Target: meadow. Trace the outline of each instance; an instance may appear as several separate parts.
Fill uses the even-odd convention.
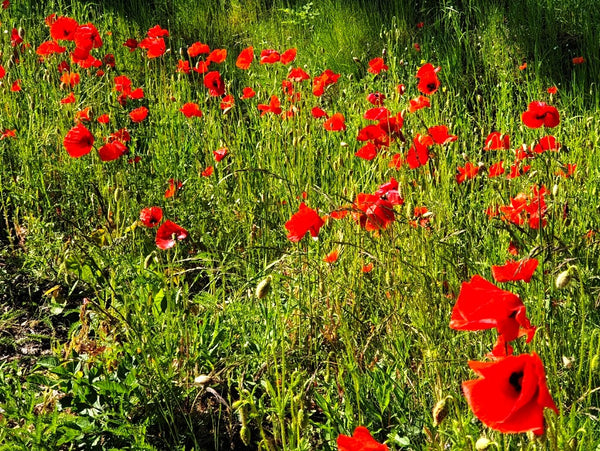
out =
[[[600,201],[600,117],[600,11],[592,0],[436,1],[155,0],[151,1],[11,0],[0,3],[0,73],[0,449],[397,450],[405,449],[600,450]]]

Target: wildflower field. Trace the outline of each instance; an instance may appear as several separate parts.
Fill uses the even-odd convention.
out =
[[[6,0],[0,3],[0,368],[0,449],[271,450],[600,450],[600,133],[600,11],[593,0],[474,1],[470,0],[369,1],[221,0],[44,1]]]

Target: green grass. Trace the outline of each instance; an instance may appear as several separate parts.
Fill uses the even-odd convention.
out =
[[[479,436],[489,437],[498,449],[595,449],[600,443],[598,416],[600,374],[599,253],[598,226],[598,73],[598,10],[580,2],[537,1],[513,2],[430,1],[402,2],[185,1],[125,2],[57,2],[13,2],[0,16],[7,33],[0,40],[7,76],[2,82],[0,131],[16,128],[17,137],[0,140],[0,328],[12,332],[0,334],[0,443],[2,449],[279,449],[336,449],[336,438],[364,424],[392,449],[473,449]],[[520,296],[537,331],[532,343],[516,342],[515,353],[537,352],[545,364],[548,386],[561,414],[547,416],[548,434],[538,438],[494,432],[475,419],[462,395],[460,382],[475,378],[466,361],[483,359],[496,339],[495,332],[460,332],[449,329],[450,315],[462,283],[477,273],[491,281],[491,266],[505,263],[510,241],[541,262],[531,282],[501,285]],[[57,54],[40,63],[34,49],[50,35],[42,19],[53,12],[97,25],[105,44],[93,54],[114,53],[117,66],[100,77],[82,68],[74,105],[59,104],[69,91],[60,87]],[[414,74],[426,61],[440,67],[441,89],[431,97],[432,107],[404,117],[405,144],[399,140],[370,163],[355,157],[368,92],[381,91],[392,113],[407,109],[409,99],[418,96]],[[350,205],[359,193],[371,193],[394,176],[406,203],[396,208],[396,221],[378,235],[361,229],[350,217],[327,222],[316,240],[288,241],[284,226],[303,200],[322,215]],[[309,81],[301,84],[296,116],[285,120],[258,112],[257,105],[278,94],[289,67],[253,64],[247,72],[234,67],[238,52],[251,44],[256,50],[298,48],[294,67],[303,67],[314,77],[328,67],[342,76],[321,98],[313,97]],[[457,165],[512,161],[513,151],[483,151],[485,137],[494,130],[510,134],[512,149],[551,133],[564,145],[560,152],[538,155],[527,174],[511,180],[483,175],[459,185],[455,179]],[[99,148],[103,137],[124,126],[131,132],[130,154],[111,162],[101,162],[95,151],[78,159],[70,158],[62,144],[76,111],[90,106],[93,118],[109,113],[111,124],[88,123]],[[226,62],[218,67],[237,105],[225,115],[203,86],[201,76],[175,73],[178,59],[195,40],[229,51]],[[487,218],[484,212],[536,184],[548,186],[548,224],[539,231]],[[429,165],[415,170],[388,168],[390,155],[407,151],[414,135],[441,123],[460,139],[438,147]],[[155,247],[155,232],[138,223],[140,210],[155,204],[190,234],[167,252]],[[140,39],[156,23],[170,30],[165,56],[151,61],[121,45],[129,37]],[[560,110],[562,124],[551,130],[524,128],[520,115],[534,99],[548,102]],[[19,356],[21,317],[44,324],[27,340],[42,343],[49,356]],[[328,132],[309,112],[314,105],[346,116],[346,132]],[[128,75],[146,97],[120,105],[112,81],[115,75]],[[31,47],[13,56],[9,32],[21,26]],[[433,213],[428,228],[410,225],[416,206],[425,206]],[[367,62],[383,52],[389,70],[375,77],[367,72]],[[132,125],[127,112],[143,104],[151,110],[147,121]],[[177,109],[191,101],[199,103],[203,117],[187,119]],[[572,265],[574,278],[564,290],[554,286],[557,275]],[[563,179],[554,173],[564,163],[577,163],[575,178]],[[171,177],[184,183],[174,198],[163,198]],[[448,416],[438,424],[432,409],[444,399]],[[253,86],[258,96],[247,101],[238,99],[244,86]],[[215,164],[213,150],[227,146],[230,155]],[[255,288],[269,276],[269,293],[259,297]],[[335,248],[341,253],[333,266],[322,259]],[[19,77],[23,90],[14,94],[9,87]],[[209,164],[216,169],[211,178],[200,175]],[[587,58],[584,65],[571,64],[577,55]],[[555,84],[559,92],[551,97],[545,90]],[[403,97],[395,89],[400,82],[407,86]],[[365,274],[360,269],[371,262],[374,270]],[[135,166],[126,160],[141,157]]]

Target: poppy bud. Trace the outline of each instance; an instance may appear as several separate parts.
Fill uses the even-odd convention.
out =
[[[267,296],[270,290],[272,277],[270,276],[269,276],[264,279],[257,285],[255,293],[257,298],[261,299]]]
[[[487,450],[492,443],[488,438],[484,437],[480,437],[475,444],[475,450],[480,451]]]
[[[349,145],[347,142],[343,141],[341,143],[340,141],[340,146],[345,148],[350,146]]]
[[[249,446],[250,444],[251,437],[250,430],[247,426],[243,426],[240,430],[240,437],[245,446]]]
[[[572,278],[572,276],[569,268],[558,275],[555,281],[555,285],[557,289],[562,289],[568,286]]]
[[[447,402],[453,398],[450,396],[446,396],[445,398],[437,402],[434,407],[432,412],[433,420],[433,425],[436,427],[445,419],[448,414],[448,409]]]
[[[557,183],[553,186],[552,193],[553,197],[556,197],[558,193],[559,188]]]
[[[199,375],[201,376],[197,376],[194,380],[194,383],[198,385],[202,385],[203,386],[209,384],[212,380],[211,376],[207,375]]]
[[[590,369],[593,370],[597,370],[600,365],[600,354],[596,354],[592,359],[590,363]]]
[[[573,366],[574,358],[565,356],[562,356],[562,360],[564,368],[569,369]]]

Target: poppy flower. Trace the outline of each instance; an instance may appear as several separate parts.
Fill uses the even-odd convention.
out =
[[[243,88],[241,99],[246,99],[253,98],[256,94],[256,92],[250,87],[247,87]]]
[[[62,84],[71,88],[75,86],[80,83],[80,76],[78,73],[74,72],[64,72],[61,77],[60,79]]]
[[[382,106],[386,97],[385,95],[379,92],[375,92],[373,93],[369,93],[367,96],[367,101],[373,105],[376,106]]]
[[[310,75],[305,71],[301,68],[299,67],[291,70],[288,75],[287,78],[293,81],[298,82],[302,82],[302,81],[310,79]]]
[[[129,93],[129,97],[132,99],[137,100],[144,98],[144,92],[142,88],[136,88]]]
[[[369,263],[367,264],[362,266],[361,268],[361,272],[365,274],[369,273],[373,270],[374,266],[373,263]],[[349,449],[353,449],[351,448],[346,448]],[[344,448],[339,448],[342,449]],[[357,448],[360,449],[362,448]],[[388,448],[383,448],[386,449]],[[367,449],[369,449],[368,447]],[[360,445],[360,442],[359,443]],[[339,444],[338,445],[339,447]]]
[[[3,66],[1,64],[0,66],[0,79],[3,79],[5,77],[6,73],[6,72]]]
[[[406,161],[411,169],[415,169],[426,164],[429,159],[429,150],[427,146],[421,141],[419,133],[413,138],[413,144],[410,148],[406,156]]]
[[[313,86],[312,90],[314,95],[319,97],[324,93],[324,89],[328,86],[337,82],[340,76],[329,69],[326,69],[322,74],[313,78]]]
[[[201,176],[204,177],[209,177],[214,173],[214,169],[213,166],[208,166],[201,172]]]
[[[536,353],[509,356],[493,362],[483,362],[469,361],[469,366],[481,378],[463,382],[462,386],[465,397],[474,415],[486,425],[491,428],[504,433],[513,433],[532,432],[537,435],[541,435],[544,431],[544,409],[549,408],[558,414],[558,410],[547,388],[545,372],[542,361]]]
[[[279,61],[280,59],[280,54],[276,51],[272,49],[264,49],[261,51],[260,58],[260,64],[273,64]]]
[[[313,238],[317,238],[320,229],[325,223],[316,211],[308,207],[302,202],[299,207],[299,211],[293,214],[291,218],[285,223],[285,227],[288,231],[287,238],[293,242],[299,242],[308,231]]]
[[[182,181],[172,179],[169,179],[169,186],[165,192],[164,195],[165,198],[170,198],[174,196],[177,192],[183,185]]]
[[[510,149],[510,136],[507,134],[502,134],[496,131],[489,134],[486,139],[484,146],[484,150],[496,150],[503,149],[505,150]]]
[[[379,186],[375,194],[389,201],[393,205],[401,205],[404,203],[404,199],[401,197],[398,189],[399,185],[397,181],[392,177],[389,182],[387,182]]]
[[[368,429],[363,426],[358,426],[351,437],[341,434],[338,436],[337,441],[338,451],[389,451],[387,445],[377,442],[371,435]],[[363,272],[369,272],[365,271],[363,266]]]
[[[447,126],[443,125],[439,125],[432,127],[428,128],[428,133],[432,138],[435,144],[441,145],[456,141],[458,137],[455,135],[449,135],[448,132]]]
[[[457,330],[464,330],[475,331],[496,328],[499,334],[506,343],[510,342],[523,335],[527,335],[527,343],[533,338],[536,328],[530,324],[529,320],[526,316],[526,309],[520,298],[515,294],[501,289],[479,275],[474,275],[469,282],[463,282],[458,297],[451,314],[450,328]]]
[[[378,74],[382,71],[387,71],[388,67],[384,62],[383,58],[379,57],[378,57],[369,61],[368,66],[369,64],[369,69],[368,67],[367,71],[372,74]]]
[[[212,62],[218,64],[223,63],[226,59],[227,54],[227,50],[225,49],[214,49],[209,55],[206,60],[207,64],[208,63]]]
[[[373,194],[359,193],[353,205],[353,217],[360,227],[368,231],[378,231],[385,228],[395,220],[395,215],[393,205],[390,201],[379,195]]]
[[[163,37],[167,37],[169,36],[169,32],[167,29],[163,29],[160,25],[155,25],[154,27],[150,28],[147,32],[147,36],[152,38]]]
[[[57,41],[62,40],[73,41],[75,32],[79,25],[77,21],[73,18],[67,17],[62,16],[54,19],[50,28],[50,34],[53,40]]]
[[[75,53],[78,59],[85,59],[85,57],[80,56],[77,54],[79,49],[83,53],[89,53],[92,49],[99,48],[103,45],[103,43],[98,30],[92,23],[86,23],[78,26],[72,36],[76,46]]]
[[[243,70],[247,70],[250,66],[254,59],[254,47],[250,46],[241,51],[236,60],[236,66]]]
[[[526,69],[527,68],[527,64],[528,63],[524,62],[522,64],[518,66],[519,70],[521,70],[521,71]]]
[[[439,66],[436,69],[431,63],[427,63],[420,68],[417,73],[416,76],[419,80],[417,87],[419,91],[423,94],[428,95],[434,94],[438,89],[440,85],[440,82],[437,76],[437,72],[441,69]]]
[[[208,45],[203,43],[197,42],[194,43],[188,47],[187,52],[190,57],[195,57],[201,54],[209,53],[210,49]]]
[[[110,122],[110,118],[108,114],[103,114],[97,117],[99,118],[96,119],[98,123],[105,124],[109,123]]]
[[[71,129],[66,135],[63,141],[63,144],[69,155],[74,158],[77,158],[87,154],[91,151],[94,143],[94,137],[88,129],[83,124],[78,124]]]
[[[151,59],[157,58],[163,55],[166,51],[166,45],[164,39],[161,37],[148,37],[139,42],[138,47],[146,50],[146,58]]]
[[[158,228],[155,241],[158,248],[165,250],[171,248],[176,244],[176,240],[183,240],[188,236],[188,232],[184,228],[173,222],[169,220],[167,220]]]
[[[403,95],[405,92],[406,88],[404,84],[398,84],[396,88],[396,89],[400,95]]]
[[[148,110],[144,105],[133,110],[129,113],[129,116],[132,121],[132,122],[137,123],[141,122],[147,118],[148,114]]]
[[[224,96],[220,104],[221,111],[222,110],[224,110],[224,114],[225,113],[234,107],[235,101],[234,97],[231,94]]]
[[[393,154],[388,165],[388,167],[396,169],[400,169],[404,163],[404,160],[401,154],[397,153]]]
[[[372,142],[368,142],[355,153],[355,156],[364,159],[368,161],[373,160],[377,155],[377,147]]]
[[[67,104],[74,103],[76,100],[76,98],[73,92],[71,92],[71,93],[62,99],[60,101],[61,104]]]
[[[557,126],[560,122],[560,117],[558,111],[555,107],[547,105],[545,102],[537,101],[529,103],[528,110],[522,113],[522,120],[525,125],[530,128],[538,128],[542,126],[551,128]]]
[[[22,90],[21,85],[21,81],[19,78],[12,83],[11,88],[10,87],[11,92],[18,92]]]
[[[547,92],[552,95],[556,94],[557,92],[557,88],[556,86],[552,86],[552,87],[547,88]]]
[[[493,265],[491,269],[495,282],[504,282],[517,281],[521,280],[527,283],[529,283],[539,263],[537,259],[533,258],[526,258],[519,261],[507,261],[505,265],[499,266]]]
[[[559,169],[556,173],[556,175],[566,178],[572,177],[575,173],[577,166],[577,164],[568,163],[564,165],[564,169]]]
[[[210,96],[220,96],[224,94],[225,88],[223,81],[219,72],[217,71],[211,71],[204,76],[203,83],[208,90]]]
[[[328,117],[327,113],[322,109],[318,107],[313,107],[311,110],[311,115],[315,118],[317,118]]]
[[[128,152],[127,146],[121,142],[117,140],[112,141],[108,142],[98,149],[98,154],[101,160],[106,162],[115,160],[119,158]]]
[[[188,102],[183,105],[179,110],[181,112],[188,118],[195,117],[200,117],[202,116],[202,112],[200,109],[198,104],[193,102]]]
[[[22,30],[20,31],[16,28],[12,28],[11,33],[11,46],[16,48],[19,44],[23,43]]]
[[[281,114],[282,110],[280,107],[280,101],[277,96],[273,95],[270,99],[270,104],[258,104],[258,110],[261,111],[261,117],[270,112],[276,115]]]
[[[90,113],[91,107],[87,107],[83,109],[76,112],[74,117],[75,123],[79,123],[84,121],[89,123],[90,119]]]
[[[159,224],[163,217],[163,212],[162,208],[157,206],[147,207],[142,209],[140,213],[140,220],[145,227],[152,228]]]
[[[462,184],[466,180],[475,178],[479,171],[479,166],[474,164],[471,162],[466,162],[465,167],[457,167],[458,174],[456,176],[456,180],[458,184]]]
[[[290,48],[282,53],[280,57],[280,63],[284,65],[286,65],[290,63],[295,60],[297,52],[297,48]]]
[[[421,95],[418,97],[410,100],[409,103],[409,112],[412,113],[423,108],[430,107],[431,105],[429,99],[426,97]]]
[[[122,128],[113,133],[109,136],[109,140],[116,140],[124,142],[128,142],[132,140],[131,139],[129,132],[124,128]]]
[[[323,123],[325,130],[332,131],[342,131],[346,130],[345,119],[342,113],[336,113],[333,115]]]
[[[585,61],[586,61],[584,57],[580,56],[581,57],[576,57],[572,58],[572,63],[575,65],[579,65],[585,63]]]
[[[409,223],[412,227],[417,227],[428,228],[430,220],[432,214],[427,207],[423,206],[418,206],[413,209],[413,219],[410,220]]]
[[[376,108],[371,108],[364,113],[363,118],[367,119],[368,120],[376,120],[378,121],[387,119],[391,114],[389,110],[387,108],[383,107],[374,107]]]
[[[40,44],[36,50],[36,54],[40,56],[47,56],[58,53],[62,53],[66,51],[66,47],[60,46],[57,42],[53,41],[47,41]]]
[[[323,259],[324,262],[331,264],[335,263],[338,260],[339,256],[339,250],[335,249],[325,256]]]
[[[225,157],[228,153],[228,149],[225,147],[223,147],[213,152],[216,162],[219,162],[225,158]]]
[[[190,63],[188,60],[178,60],[178,65],[176,71],[176,72],[181,73],[189,74],[191,70]]]
[[[123,44],[123,46],[128,47],[130,52],[133,52],[138,46],[138,42],[137,40],[133,38],[128,38]]]
[[[15,129],[11,130],[10,129],[6,129],[0,136],[0,140],[2,140],[6,138],[16,138],[16,131]]]
[[[539,142],[533,147],[532,152],[539,154],[543,153],[548,150],[553,151],[557,151],[561,145],[556,140],[554,136],[549,135],[544,137],[540,138]]]
[[[490,178],[496,177],[500,175],[504,174],[505,170],[503,166],[503,160],[500,161],[491,165],[488,171],[488,174]]]

